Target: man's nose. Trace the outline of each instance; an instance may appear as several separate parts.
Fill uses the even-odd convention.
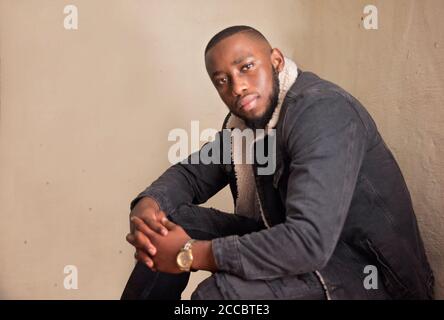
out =
[[[240,78],[236,78],[235,80],[233,77],[232,82],[232,92],[233,96],[241,96],[246,91],[248,86],[244,80]]]

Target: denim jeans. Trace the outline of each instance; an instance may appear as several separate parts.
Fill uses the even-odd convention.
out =
[[[310,273],[299,275],[291,275],[271,280],[245,280],[235,275],[224,272],[217,272],[200,283],[191,296],[191,300],[202,300],[269,299],[326,299],[323,287],[314,273]],[[183,227],[189,236],[195,239],[206,240],[233,235],[242,235],[260,230],[265,228],[264,222],[237,215],[223,212],[213,208],[206,208],[189,204],[185,204],[180,206],[168,216],[170,220]],[[128,281],[121,298],[123,300],[180,300],[183,291],[188,283],[190,273],[172,274],[152,271],[142,263],[138,262],[135,267]]]

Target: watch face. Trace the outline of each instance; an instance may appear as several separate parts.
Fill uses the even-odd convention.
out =
[[[192,261],[192,257],[190,253],[188,252],[180,252],[177,258],[177,262],[179,265],[179,266],[188,268],[191,265]]]

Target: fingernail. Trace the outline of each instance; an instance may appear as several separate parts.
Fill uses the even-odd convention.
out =
[[[168,233],[169,232],[165,229],[161,229],[163,230],[161,231],[164,236],[166,236]]]

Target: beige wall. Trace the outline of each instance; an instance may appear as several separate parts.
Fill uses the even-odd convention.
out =
[[[444,14],[444,3],[440,0],[398,0],[372,1],[379,9],[380,30],[365,31],[360,23],[365,1],[290,1],[182,1],[0,0],[0,298],[118,299],[133,264],[132,249],[123,239],[128,230],[128,204],[134,196],[168,167],[167,152],[171,144],[167,139],[168,132],[177,126],[189,130],[191,120],[200,120],[201,128],[219,128],[226,111],[207,77],[203,62],[203,48],[212,35],[225,26],[236,24],[250,24],[263,31],[270,41],[296,60],[304,69],[314,71],[348,89],[366,105],[398,159],[410,188],[430,260],[437,276],[439,297],[444,298],[444,220],[443,213],[444,151],[444,113],[442,107],[444,84],[444,23],[440,19]],[[69,32],[63,28],[63,6],[72,3],[79,8],[79,30]],[[77,265],[79,272],[79,290],[64,290],[64,265]],[[209,204],[226,210],[232,210],[226,190]],[[188,298],[198,280],[209,274],[202,273],[195,278],[183,297]]]

